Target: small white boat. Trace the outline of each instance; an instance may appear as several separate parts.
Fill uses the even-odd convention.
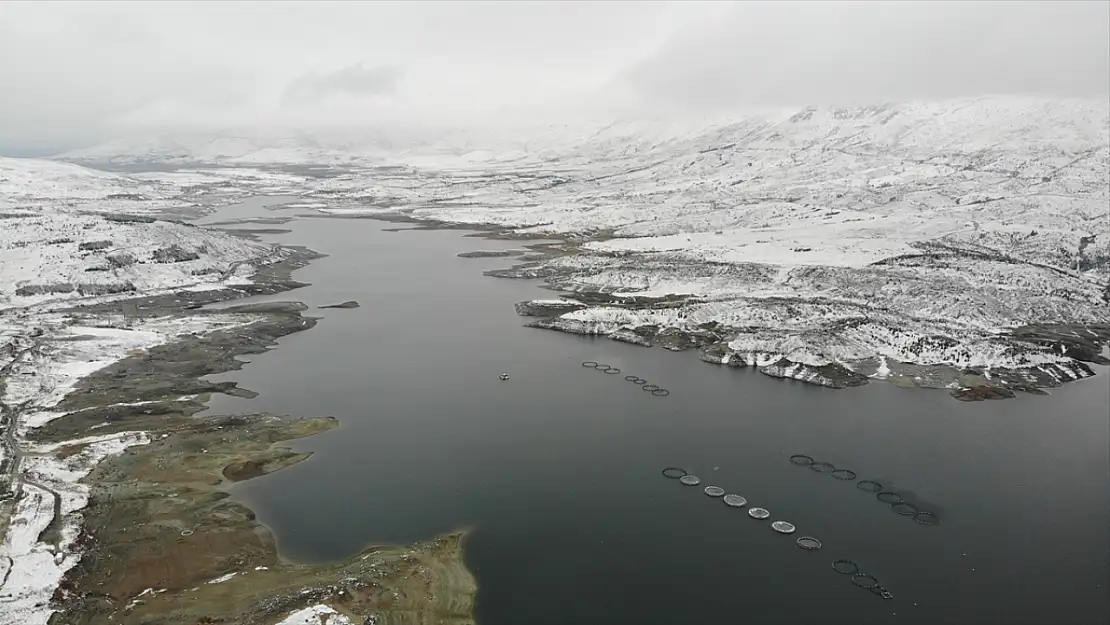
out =
[[[499,379],[504,381],[509,379],[509,375],[505,373],[503,373],[499,375]]]

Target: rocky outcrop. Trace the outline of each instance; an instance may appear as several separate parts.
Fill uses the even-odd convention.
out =
[[[91,241],[83,242],[78,245],[78,249],[82,251],[93,251],[107,249],[112,246],[112,241],[108,240],[98,240],[96,241]]]
[[[157,220],[153,216],[115,213],[107,213],[102,215],[105,220],[118,223],[152,223]]]
[[[724,365],[736,368],[744,367],[748,365],[747,360],[731,349],[725,344],[718,343],[708,345],[699,350],[698,358],[705,362]]]
[[[83,296],[90,296],[109,295],[136,291],[136,286],[128,281],[123,283],[87,283],[77,285],[77,291]]]
[[[55,284],[31,285],[20,286],[15,291],[15,295],[25,297],[29,296],[42,295],[65,293],[72,293],[75,289],[72,283],[56,283]]]
[[[578,302],[567,300],[556,300],[532,300],[519,302],[515,304],[515,309],[518,315],[543,317],[556,316],[586,308],[584,304]]]
[[[645,335],[637,332],[635,328],[622,327],[608,334],[608,338],[616,341],[634,344],[646,347],[652,347],[653,342],[649,335]]]
[[[545,318],[537,319],[526,324],[525,327],[555,330],[574,334],[585,335],[608,335],[609,333],[605,325],[596,323],[558,317]]]
[[[110,266],[116,268],[120,268],[129,266],[135,264],[138,260],[130,253],[121,251],[119,252],[109,253],[105,258]]]
[[[984,386],[966,387],[957,388],[950,391],[950,395],[958,400],[966,402],[1001,399],[1006,399],[1015,397],[1015,391],[1004,387],[983,385]]]
[[[319,308],[324,309],[351,309],[358,308],[361,306],[357,301],[351,300],[340,303],[329,305],[320,306]]]
[[[457,257],[462,258],[485,258],[508,257],[521,255],[525,251],[521,250],[511,249],[509,250],[481,250],[461,253],[457,254]]]
[[[793,379],[830,388],[838,389],[863,385],[869,380],[864,376],[856,373],[837,363],[830,363],[818,366],[792,362],[785,358],[780,358],[776,363],[759,367],[759,371],[767,376]]]
[[[1018,327],[1011,331],[1010,335],[1023,341],[1046,346],[1055,352],[1076,360],[1102,365],[1110,365],[1110,360],[1101,354],[1102,346],[1110,343],[1110,324],[1041,324]]]
[[[177,245],[172,245],[165,248],[155,250],[152,254],[152,260],[157,263],[172,263],[192,261],[200,258],[199,254],[193,251],[187,250]]]

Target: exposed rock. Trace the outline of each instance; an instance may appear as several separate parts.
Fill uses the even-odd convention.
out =
[[[646,347],[650,347],[654,344],[650,337],[646,337],[636,332],[635,329],[624,327],[610,333],[607,337],[613,340],[621,342],[629,343]]]
[[[833,363],[817,366],[792,362],[784,357],[772,364],[760,367],[759,372],[774,377],[787,378],[827,387],[840,389],[850,387],[859,386],[867,383],[867,378],[848,369],[838,363]]]
[[[1015,397],[1015,392],[1007,388],[995,386],[983,385],[984,386],[964,387],[954,389],[950,392],[951,396],[958,400],[967,402],[976,401],[1002,399],[1006,399]]]
[[[700,360],[714,364],[719,364],[737,368],[744,367],[748,365],[747,361],[736,352],[728,348],[727,344],[711,344],[700,349],[698,356]]]
[[[656,335],[656,340],[659,345],[666,349],[673,351],[682,351],[697,345],[697,341],[694,340],[689,333],[674,327],[670,327],[663,330]]]
[[[596,323],[558,317],[539,318],[524,325],[526,327],[555,330],[574,334],[587,335],[607,335],[606,325]]]
[[[515,308],[518,315],[525,316],[537,316],[541,317],[556,316],[586,308],[584,304],[578,302],[566,300],[530,300],[516,303]]]
[[[200,258],[199,254],[193,251],[187,250],[177,245],[172,245],[168,247],[155,250],[152,254],[152,261],[159,263],[171,263],[192,261]]]
[[[77,285],[77,291],[83,296],[90,296],[107,295],[137,291],[135,285],[129,282],[122,283],[86,283]]]
[[[1051,347],[1053,351],[1077,360],[1103,365],[1110,365],[1110,360],[1100,354],[1103,345],[1110,344],[1110,324],[1039,324],[1016,328],[1009,333],[1014,337],[1028,342]]]
[[[74,286],[70,283],[55,283],[55,284],[33,285],[27,285],[18,287],[15,291],[15,295],[24,297],[28,296],[52,294],[65,293],[69,293],[75,291]]]
[[[354,300],[350,300],[341,303],[329,305],[320,306],[319,308],[324,309],[350,309],[359,308],[360,304]]]
[[[520,256],[523,252],[522,250],[509,249],[511,250],[481,250],[461,253],[457,254],[457,257],[462,258],[487,258]]]
[[[103,218],[108,221],[120,223],[152,223],[157,220],[151,216],[115,213],[107,213],[102,215]]]
[[[112,246],[112,241],[108,240],[98,240],[96,241],[91,241],[83,242],[78,245],[78,249],[84,251],[91,251],[107,249]]]
[[[136,264],[137,260],[133,254],[121,251],[110,253],[105,257],[111,267],[120,268]]]

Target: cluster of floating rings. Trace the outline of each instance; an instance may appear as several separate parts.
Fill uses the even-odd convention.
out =
[[[712,498],[719,498],[728,506],[734,508],[742,508],[748,504],[747,498],[736,494],[727,494],[724,488],[713,485],[703,487],[703,493]],[[698,486],[702,480],[679,467],[665,467],[661,472],[663,476],[669,479],[676,479],[682,484],[688,486]],[[795,541],[798,547],[805,550],[816,550],[822,547],[821,541],[811,536],[802,536]],[[771,528],[781,534],[793,534],[797,529],[795,525],[786,521],[779,520],[771,523]],[[747,514],[752,518],[759,520],[770,518],[770,513],[767,509],[760,507],[752,507],[747,510]]]
[[[670,395],[670,391],[654,384],[648,384],[648,380],[634,375],[625,375],[624,379],[642,388],[642,390],[650,392],[653,396],[662,397]],[[581,366],[601,371],[604,373],[614,375],[622,373],[619,368],[610,366],[606,364],[593,361],[582,361]]]
[[[934,513],[918,509],[915,505],[905,501],[903,496],[897,492],[884,490],[883,484],[873,480],[860,480],[855,486],[862,491],[875,494],[879,501],[889,506],[892,511],[901,516],[911,517],[920,524],[932,526],[940,523],[939,517]],[[810,456],[802,454],[796,454],[789,457],[791,463],[798,466],[805,466],[818,473],[825,474],[842,481],[854,481],[857,477],[856,472],[846,469],[839,469],[830,463],[817,461]]]
[[[843,560],[837,560],[832,563],[832,568],[838,573],[851,576],[851,582],[855,585],[871,592],[887,600],[893,599],[893,594],[880,584],[879,580],[874,575],[860,571],[859,565],[850,560]]]

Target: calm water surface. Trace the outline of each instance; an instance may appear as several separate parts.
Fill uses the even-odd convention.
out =
[[[417,542],[451,530],[470,528],[466,558],[480,585],[477,613],[481,625],[773,623],[1104,623],[1110,620],[1110,389],[1108,372],[1042,396],[964,405],[937,391],[899,389],[879,382],[855,390],[833,391],[697,362],[696,356],[521,327],[513,302],[552,295],[533,282],[484,278],[482,270],[509,265],[512,259],[457,259],[457,252],[520,246],[464,237],[457,231],[386,232],[389,224],[365,220],[300,219],[288,225],[295,232],[266,239],[311,247],[329,255],[294,275],[313,286],[268,299],[299,299],[314,307],[356,298],[359,310],[321,310],[317,328],[281,339],[279,348],[224,376],[262,394],[254,400],[216,397],[213,412],[271,411],[296,415],[335,415],[342,427],[295,445],[318,453],[299,466],[244,483],[234,494],[275,531],[284,557],[304,563],[344,558],[370,544]],[[853,486],[788,463],[793,453],[805,453],[891,486],[944,519],[937,528],[917,525]],[[659,474],[668,465],[681,466],[761,507],[799,527],[793,538],[776,534],[764,523]],[[838,558],[852,558],[896,595],[888,602],[856,587],[829,567]],[[622,379],[632,373],[672,390],[670,397],[656,398]],[[274,215],[258,197],[216,216]],[[579,366],[586,359],[621,367],[622,375],[607,375]],[[793,545],[799,535],[817,536],[825,545],[808,553]]]

